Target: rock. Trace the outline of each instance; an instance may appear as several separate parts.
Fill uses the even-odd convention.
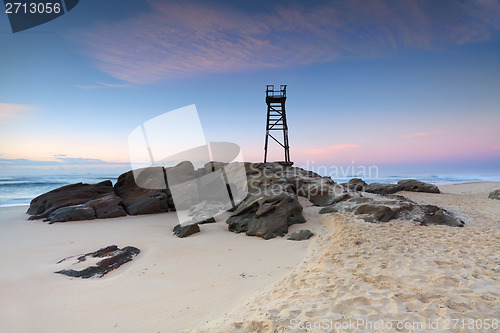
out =
[[[367,203],[371,203],[373,201],[368,197],[363,197],[359,195],[354,197],[351,196],[345,200],[341,201],[329,206],[323,208],[318,212],[321,214],[331,213],[338,212],[353,212],[359,205]]]
[[[445,225],[459,227],[464,227],[465,223],[462,221],[456,218],[453,214],[446,210],[436,206],[432,205],[420,205],[415,208],[421,209],[423,213],[421,225]]]
[[[179,184],[195,179],[195,171],[192,162],[188,161],[184,161],[177,164],[176,166],[172,167],[165,168],[166,176],[169,187],[173,185]]]
[[[192,216],[193,221],[202,221],[210,218],[215,216],[226,208],[224,204],[218,202],[208,201],[205,200],[193,206],[189,209],[189,216]]]
[[[496,191],[492,191],[489,195],[488,198],[493,199],[495,199],[500,200],[500,190],[494,190]]]
[[[179,184],[173,185],[169,188],[169,192],[171,195],[173,204],[177,210],[184,210],[188,209],[199,201],[199,190],[196,181],[192,180],[187,182]]]
[[[138,172],[138,170],[130,171],[120,175],[114,187],[116,193],[121,199],[126,212],[131,215],[148,214],[167,212],[169,211],[168,191],[166,188],[164,178],[162,178],[163,171],[162,167],[146,168],[139,176],[138,180],[141,185],[153,188],[158,188],[163,180],[164,190],[160,189],[151,189],[140,187],[136,184],[134,177],[134,172]]]
[[[303,230],[296,231],[290,234],[287,239],[297,241],[306,240],[310,238],[314,235],[311,231],[307,229],[303,229]]]
[[[420,205],[405,197],[396,195],[382,195],[367,193],[363,193],[349,199],[324,208],[320,210],[320,214],[339,212],[353,212],[357,217],[369,222],[387,222],[393,219],[400,219],[409,220],[420,225],[431,225],[435,224],[452,226],[457,227],[464,227],[464,222],[454,214],[444,209],[431,205]]]
[[[29,219],[32,220],[46,217],[51,213],[61,207],[78,205],[97,198],[103,195],[114,193],[111,181],[108,180],[97,184],[86,184],[80,183],[64,186],[41,195],[33,199],[30,204],[27,214],[32,215]]]
[[[335,183],[335,182],[328,178],[319,177],[317,178],[310,178],[294,179],[295,183],[292,183],[292,186],[296,184],[296,191],[297,195],[307,198],[312,203],[317,206],[326,206],[344,200],[348,195],[344,187]]]
[[[68,206],[59,208],[51,213],[44,221],[50,221],[49,224],[57,222],[88,220],[118,217],[127,215],[121,204],[122,200],[113,193],[100,196],[96,199],[92,200],[80,205]]]
[[[200,231],[200,229],[197,223],[192,223],[194,224],[184,225],[178,224],[173,228],[173,232],[177,237],[182,238],[187,237],[195,233],[201,232]]]
[[[228,163],[213,161],[211,162],[209,162],[204,165],[204,170],[208,173],[216,171],[216,170],[224,168]]]
[[[366,186],[367,188],[367,183],[362,180],[363,179],[357,178],[352,178],[346,183],[341,184],[350,191],[358,192],[363,191],[365,191]]]
[[[119,249],[115,244],[101,249],[97,251],[78,256],[78,262],[76,264],[86,261],[87,257],[99,258],[103,258],[102,260],[98,261],[96,265],[87,267],[81,270],[69,269],[64,269],[54,273],[63,274],[72,277],[86,278],[97,277],[101,277],[111,271],[132,260],[132,258],[140,253],[140,249],[130,246],[124,247],[123,249]],[[57,264],[59,264],[70,258],[74,258],[74,256],[60,260]]]
[[[122,199],[114,193],[103,195],[93,200],[86,202],[84,206],[92,207],[95,211],[96,218],[101,219],[108,218],[112,218],[119,217],[127,215],[122,205]]]
[[[374,183],[371,183],[365,187],[365,191],[370,193],[383,194],[392,194],[400,191],[403,190],[403,186],[400,184],[375,183]]]
[[[84,205],[74,205],[72,206],[68,206],[59,208],[51,213],[49,215],[44,221],[50,221],[49,224],[56,222],[76,221],[97,219],[95,210],[91,207]]]
[[[310,202],[317,206],[326,206],[345,199],[347,193],[344,187],[336,183],[330,177],[322,177],[316,173],[296,167],[287,167],[280,164],[271,164],[271,167],[276,176],[284,178],[292,188],[297,195],[307,198]]]
[[[408,179],[410,180],[402,180],[397,183],[402,186],[404,191],[420,192],[435,193],[440,193],[440,192],[439,188],[435,185],[428,183],[423,182],[416,180]]]
[[[252,195],[244,201],[234,212],[232,216],[227,219],[228,229],[236,233],[244,232],[250,236],[256,236],[268,239],[280,236],[284,236],[288,231],[288,227],[293,224],[302,223],[306,221],[302,214],[303,209],[297,199],[295,194],[282,191],[280,194],[262,196],[256,195]]]
[[[197,179],[196,181],[198,185],[198,193],[199,197],[197,202],[207,201],[226,202],[230,202],[227,187],[221,170],[218,169],[214,172],[210,172],[201,178]]]
[[[378,204],[362,204],[357,206],[354,212],[355,215],[363,215],[367,216],[364,219],[368,222],[375,222],[373,221],[382,222],[387,222],[395,217],[395,213],[389,206]]]
[[[214,217],[211,217],[204,220],[198,221],[195,223],[199,225],[201,224],[216,223],[216,221]]]

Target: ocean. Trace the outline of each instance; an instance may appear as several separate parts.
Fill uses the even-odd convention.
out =
[[[94,184],[106,180],[111,180],[114,185],[117,179],[117,175],[96,175],[86,174],[84,175],[58,175],[36,176],[0,176],[0,207],[10,206],[27,205],[37,196],[57,188],[67,185],[80,182]],[[381,183],[395,183],[402,179],[415,179],[439,185],[455,184],[460,183],[477,182],[500,181],[500,176],[460,175],[414,175],[412,176],[396,174],[376,177],[365,177],[359,176],[368,183],[378,182]],[[332,177],[332,179],[339,183],[346,182],[354,176],[346,177]]]
[[[10,206],[27,205],[31,202],[32,199],[44,193],[63,186],[80,182],[92,184],[101,182],[105,180],[111,180],[113,184],[117,181],[117,176],[101,175],[87,175],[69,175],[25,176],[0,176],[0,207]]]

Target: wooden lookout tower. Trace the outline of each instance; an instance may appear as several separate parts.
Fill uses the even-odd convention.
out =
[[[286,89],[287,85],[280,85],[280,90],[274,90],[274,85],[266,85],[266,92],[267,116],[266,130],[264,163],[267,163],[267,158],[269,137],[278,143],[284,150],[284,161],[279,163],[286,165],[291,165],[294,163],[290,161],[289,149],[288,132],[285,107],[286,95]],[[281,141],[271,134],[271,131],[281,131],[283,134],[283,140]]]

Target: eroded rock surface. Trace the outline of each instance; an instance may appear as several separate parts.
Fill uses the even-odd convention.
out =
[[[165,180],[162,167],[156,167],[154,168],[149,168],[140,174],[139,184],[142,186],[138,186],[134,177],[134,172],[130,171],[120,175],[114,187],[116,194],[122,198],[123,205],[127,213],[130,215],[149,214],[167,212],[169,211],[169,199],[165,184]],[[173,207],[173,203],[170,205]]]
[[[374,183],[371,183],[365,187],[365,191],[370,193],[381,194],[393,194],[395,193],[403,190],[403,186],[400,184],[375,183]]]
[[[230,217],[226,221],[229,230],[238,233],[244,232],[249,236],[256,236],[268,239],[280,236],[284,236],[288,231],[289,226],[296,223],[304,223],[305,219],[302,214],[303,209],[299,202],[295,191],[297,187],[302,186],[302,183],[294,183],[290,181],[291,177],[296,175],[291,173],[289,169],[296,169],[294,168],[284,167],[277,163],[246,163],[248,186],[248,195],[239,205]]]
[[[368,222],[387,222],[393,219],[399,218],[412,221],[420,225],[431,225],[435,224],[459,227],[463,227],[465,223],[461,219],[451,212],[433,205],[424,205],[418,204],[409,199],[402,196],[394,195],[379,195],[364,192],[366,193],[361,193],[351,194],[351,198],[321,209],[320,214],[339,212],[351,212],[358,217]]]
[[[122,205],[122,199],[113,193],[109,193],[101,196],[96,199],[87,202],[83,204],[70,206],[61,207],[50,213],[44,221],[49,221],[49,223],[86,220],[110,218],[118,217],[127,215]]]
[[[417,180],[409,179],[407,180],[402,180],[398,181],[398,184],[402,186],[405,191],[421,192],[434,193],[440,193],[439,189],[436,185],[419,181]]]
[[[59,208],[69,206],[79,205],[107,194],[114,194],[113,186],[111,181],[107,180],[96,184],[88,184],[78,183],[65,186],[52,190],[33,199],[30,204],[27,214],[31,215],[30,220],[35,219],[44,218]]]

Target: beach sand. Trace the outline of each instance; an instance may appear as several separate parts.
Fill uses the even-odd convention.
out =
[[[295,242],[283,238],[268,240],[228,232],[224,216],[218,217],[218,223],[202,225],[200,233],[181,239],[172,235],[171,229],[177,222],[175,213],[55,224],[27,220],[26,207],[0,208],[0,332],[176,332],[180,330],[199,332],[299,332],[316,323],[316,328],[307,331],[409,332],[430,331],[437,325],[440,331],[476,331],[462,327],[475,318],[474,326],[500,319],[500,201],[487,198],[489,191],[500,188],[500,183],[472,183],[440,187],[442,194],[400,192],[416,202],[438,205],[462,215],[467,225],[463,228],[440,226],[416,226],[409,222],[399,220],[378,224],[365,223],[346,213],[318,215],[319,209],[301,198],[307,223],[290,227],[290,231],[308,228],[316,234],[309,241]],[[78,279],[52,273],[64,267],[56,263],[65,257],[87,253],[112,244],[138,247],[142,252],[130,262],[99,279]],[[330,329],[359,319],[356,329]],[[398,329],[397,324],[408,326]]]

